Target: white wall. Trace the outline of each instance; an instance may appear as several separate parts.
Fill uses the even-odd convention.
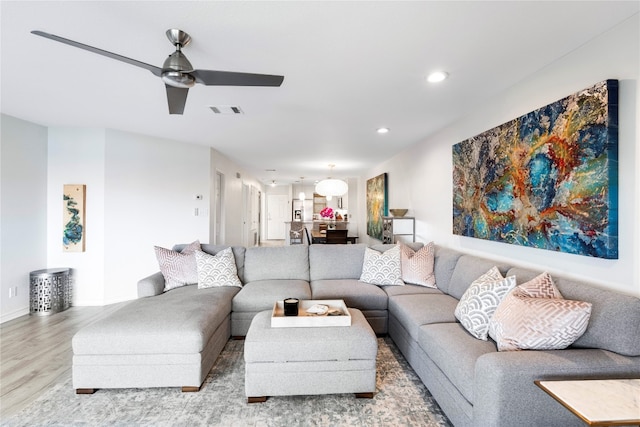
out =
[[[370,170],[362,177],[363,181],[384,172],[389,173],[389,208],[410,208],[409,214],[416,217],[417,241],[427,242],[432,240],[441,245],[492,258],[508,260],[519,265],[539,268],[573,277],[595,282],[601,286],[640,296],[640,231],[637,224],[640,217],[640,154],[636,146],[639,139],[640,101],[637,82],[640,75],[639,19],[637,15],[631,19],[579,48],[554,63],[542,67],[540,71],[517,84],[501,95],[488,100],[477,108],[477,112],[445,129]],[[608,260],[560,253],[452,235],[452,170],[451,147],[457,143],[605,79],[620,79],[619,131],[619,260]],[[361,190],[359,204],[361,212],[366,212],[366,201]],[[364,214],[359,218],[360,230],[366,230],[366,218]],[[443,84],[455,84],[455,75],[451,79]],[[363,237],[361,241],[373,243],[373,239]]]
[[[46,233],[47,225],[47,128],[6,115],[0,115],[1,134],[0,142],[0,323],[29,313],[29,272],[47,267]],[[17,295],[9,299],[9,287],[17,287]]]
[[[49,149],[48,162],[47,197],[47,267],[69,267],[73,269],[74,288],[73,305],[100,305],[104,304],[105,272],[104,253],[105,223],[104,219],[105,157],[106,134],[104,129],[90,129],[51,127],[48,133],[48,145]],[[62,191],[65,184],[86,184],[85,215],[85,252],[63,252],[62,245],[63,205]]]
[[[159,270],[153,246],[170,248],[177,243],[189,243],[195,240],[209,243],[209,221],[208,208],[210,197],[209,168],[209,148],[114,130],[106,130],[104,197],[104,304],[136,298],[136,282],[141,278]],[[196,195],[203,195],[202,200],[196,200]]]
[[[255,186],[255,180],[248,178],[235,180],[237,165],[207,147],[113,130],[96,129],[52,128],[49,132],[49,161],[48,266],[67,266],[75,269],[74,305],[102,305],[137,298],[137,280],[159,270],[153,247],[160,246],[170,248],[177,243],[188,243],[197,239],[204,243],[210,242],[210,203],[213,196],[212,165],[214,159],[217,169],[225,172],[227,210],[224,215],[232,220],[226,231],[230,244],[239,244],[242,181]],[[62,217],[61,190],[64,183],[87,184],[86,231],[86,251],[82,253],[63,253],[60,244]],[[197,194],[203,196],[201,200],[196,199]],[[233,169],[233,179],[229,178]]]

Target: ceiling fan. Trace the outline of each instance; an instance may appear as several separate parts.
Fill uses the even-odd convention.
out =
[[[284,76],[210,70],[195,70],[181,50],[190,43],[191,37],[186,32],[176,29],[168,29],[165,34],[176,49],[165,61],[161,68],[117,54],[38,30],[31,31],[30,33],[79,48],[146,69],[164,81],[166,89],[170,114],[183,114],[189,88],[198,83],[206,85],[235,86],[281,86]]]

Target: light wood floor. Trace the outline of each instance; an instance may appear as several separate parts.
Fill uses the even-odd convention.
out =
[[[54,384],[71,377],[72,355],[71,339],[77,330],[105,316],[126,304],[127,302],[100,307],[72,307],[63,312],[42,317],[26,315],[0,325],[0,420],[21,410]]]

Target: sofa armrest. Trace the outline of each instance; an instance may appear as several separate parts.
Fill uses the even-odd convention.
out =
[[[473,417],[475,425],[490,426],[536,425],[583,425],[577,418],[534,384],[534,380],[569,379],[626,378],[640,378],[640,357],[629,357],[598,349],[569,349],[552,351],[518,351],[489,353],[478,358],[475,367]]]
[[[164,277],[161,272],[157,272],[138,281],[137,286],[138,294],[138,298],[153,296],[163,293],[165,285],[165,281]]]

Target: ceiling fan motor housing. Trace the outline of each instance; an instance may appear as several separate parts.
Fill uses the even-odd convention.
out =
[[[181,88],[189,88],[195,85],[195,78],[188,74],[193,71],[193,67],[184,54],[180,50],[179,44],[177,46],[177,50],[168,57],[163,64],[162,79],[165,83],[171,86]]]

